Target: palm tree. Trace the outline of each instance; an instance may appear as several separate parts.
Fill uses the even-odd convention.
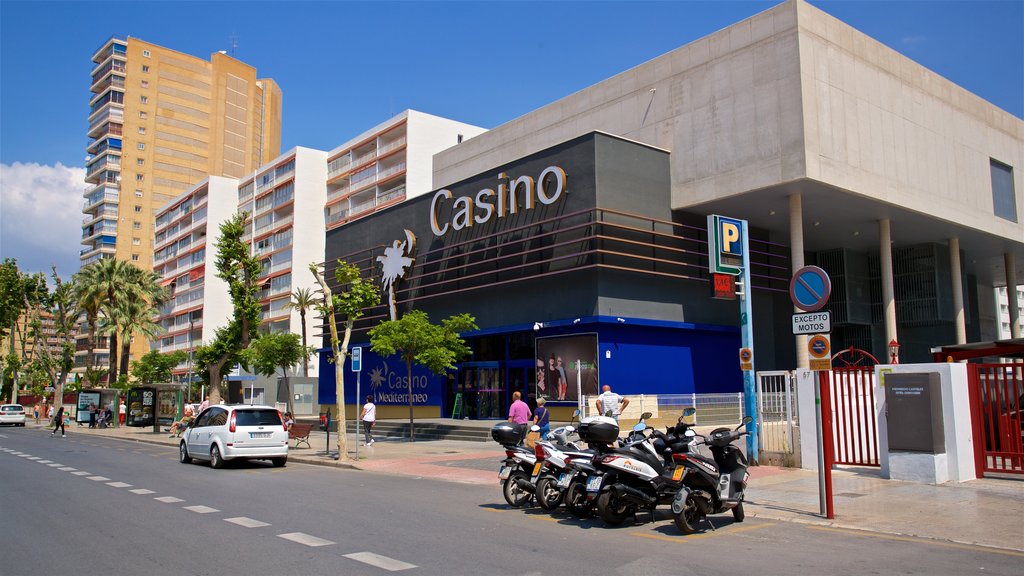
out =
[[[109,345],[109,370],[108,383],[112,384],[116,376],[118,364],[118,333],[116,321],[112,317],[119,303],[131,296],[130,273],[127,269],[135,267],[127,262],[114,259],[104,259],[92,264],[95,268],[90,275],[90,280],[93,284],[92,290],[101,298],[102,304],[101,309],[106,318],[104,323],[105,331],[110,334]]]
[[[95,352],[97,340],[99,318],[102,311],[104,296],[100,291],[97,276],[97,264],[91,264],[81,269],[74,278],[75,296],[78,306],[85,315],[88,332],[88,358],[86,374],[90,384],[94,386],[99,383],[99,378],[103,376],[96,371],[96,356]]]
[[[298,310],[300,317],[302,344],[304,350],[307,346],[306,311],[315,307],[318,302],[312,291],[307,288],[298,288],[292,294],[292,300],[285,306],[288,308]],[[308,357],[303,359],[303,376],[308,378]]]

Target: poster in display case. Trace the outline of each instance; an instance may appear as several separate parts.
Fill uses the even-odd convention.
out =
[[[136,427],[152,426],[154,423],[156,403],[156,389],[148,387],[140,387],[128,390],[127,411],[126,425]]]

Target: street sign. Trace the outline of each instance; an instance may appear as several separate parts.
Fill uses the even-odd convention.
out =
[[[712,275],[712,296],[714,299],[735,300],[736,296],[735,284],[736,280],[734,276],[725,274],[720,274],[716,273]]]
[[[743,371],[748,371],[753,369],[752,361],[753,357],[752,349],[748,348],[741,348],[739,351],[740,369]]]
[[[813,312],[822,308],[828,301],[831,291],[831,282],[826,272],[817,266],[805,266],[797,271],[792,277],[789,290],[792,302],[798,308],[806,312]]]
[[[814,334],[808,341],[809,365],[810,370],[817,371],[826,371],[831,370],[831,352],[830,339],[827,334]]]
[[[745,257],[744,248],[744,233],[745,221],[717,215],[707,215],[709,242],[708,243],[709,269],[711,273],[737,276],[742,273]]]
[[[362,347],[353,347],[351,351],[351,370],[354,372],[361,372],[361,355]]]
[[[831,333],[830,311],[825,311],[793,314],[792,319],[793,335],[809,334]]]

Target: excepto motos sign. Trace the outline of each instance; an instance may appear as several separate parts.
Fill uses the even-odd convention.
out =
[[[809,334],[831,333],[830,311],[822,311],[807,313],[799,313],[792,316],[793,335]]]

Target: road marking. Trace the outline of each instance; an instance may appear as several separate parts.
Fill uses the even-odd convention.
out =
[[[28,459],[32,461],[38,461],[42,459],[39,457],[32,456],[28,456]]]
[[[234,518],[228,518],[223,520],[231,523],[248,528],[255,528],[269,526],[270,524],[246,517],[236,517]]]
[[[77,470],[77,469],[67,466],[69,467],[63,467],[59,468],[60,471],[71,472],[73,472]]]
[[[157,497],[153,499],[166,503],[175,503],[184,501],[184,500],[171,496],[167,496],[163,497]]]
[[[105,482],[110,480],[109,478],[102,476],[97,475],[95,476],[89,476],[87,479],[94,481],[100,482],[101,481]]]
[[[53,462],[50,460],[38,460],[37,462],[41,464],[49,464]]]
[[[335,544],[334,542],[299,532],[279,534],[277,536],[281,538],[312,547],[325,546]]]
[[[675,537],[644,532],[635,532],[630,534],[634,536],[677,543],[685,543],[691,540],[719,537],[774,526],[774,523],[763,523],[765,524],[748,525],[743,527],[733,528],[719,528],[714,532],[697,534],[686,536]]]
[[[47,466],[54,468],[58,468],[63,466],[63,464],[57,463],[51,463]]]
[[[133,485],[122,482],[108,482],[107,485],[112,487],[119,488],[125,488],[130,487]]]
[[[89,475],[92,473],[90,472],[82,471],[78,471],[76,472],[72,472],[73,475],[80,476],[84,476]]]
[[[151,490],[145,489],[134,489],[129,492],[140,495],[145,495],[154,493],[156,492]]]
[[[833,532],[895,541],[921,543],[942,547],[974,551],[978,551],[1020,557],[1024,557],[1024,552],[990,547],[982,545],[963,544],[954,542],[948,542],[933,540],[923,537],[901,536],[850,529],[837,528],[821,526],[807,526],[815,530]]]
[[[220,510],[202,505],[197,505],[193,506],[189,506],[183,507],[184,509],[201,514],[205,514],[210,513],[219,512]]]
[[[32,458],[31,454],[21,453],[17,456],[24,458]],[[37,459],[39,458],[37,457],[36,457]]]
[[[416,565],[407,563],[384,556],[370,552],[360,552],[358,553],[346,554],[344,557],[390,571],[399,571],[418,567]]]

